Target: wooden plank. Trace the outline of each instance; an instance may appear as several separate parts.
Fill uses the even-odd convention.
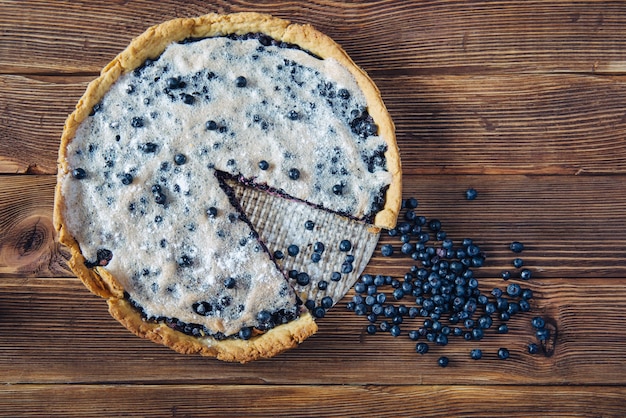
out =
[[[622,104],[626,91],[626,79],[619,77],[594,77],[579,75],[503,75],[499,76],[435,76],[377,77],[377,82],[394,119],[405,173],[446,174],[472,173],[593,174],[626,173],[626,118]],[[59,140],[65,119],[81,96],[90,77],[44,77],[0,76],[0,121],[4,127],[0,132],[0,173],[55,173]]]
[[[432,73],[537,72],[556,72],[623,73],[626,67],[623,55],[626,44],[622,30],[626,22],[626,8],[621,2],[595,2],[591,9],[586,2],[519,2],[507,1],[494,4],[488,1],[461,3],[449,1],[417,2],[340,2],[322,1],[311,3],[263,1],[253,4],[242,1],[216,1],[210,5],[198,0],[181,3],[170,0],[159,3],[158,10],[151,1],[113,2],[104,0],[75,3],[71,1],[47,2],[32,0],[16,2],[3,2],[0,45],[0,73],[95,73],[148,26],[176,17],[189,17],[211,12],[261,11],[298,22],[311,23],[340,42],[359,64],[369,71],[414,71]]]
[[[320,416],[331,417],[368,415],[379,417],[415,416],[443,417],[456,416],[492,416],[527,417],[539,414],[544,417],[583,416],[622,416],[625,407],[626,389],[604,386],[558,387],[535,386],[406,386],[307,386],[175,385],[148,386],[144,385],[97,386],[85,385],[60,386],[54,385],[18,385],[7,387],[0,392],[0,408],[9,415],[26,416],[58,416],[71,417],[112,416],[186,416],[255,417],[259,416],[288,417]]]
[[[105,302],[87,291],[77,279],[46,278],[36,279],[5,277],[0,280],[0,372],[4,383],[161,383],[316,384],[404,384],[411,385],[450,384],[525,384],[576,385],[587,384],[624,385],[626,373],[626,327],[622,313],[626,307],[626,279],[555,279],[533,280],[527,285],[535,291],[531,312],[518,314],[508,321],[509,334],[497,334],[495,327],[487,330],[482,341],[465,341],[460,337],[451,337],[446,347],[431,344],[430,352],[422,356],[415,352],[415,342],[407,338],[407,332],[420,326],[422,319],[405,319],[399,338],[380,332],[372,336],[364,332],[368,320],[345,309],[350,293],[319,321],[320,331],[297,348],[272,359],[243,365],[224,363],[213,359],[182,355],[131,334],[108,315]],[[557,337],[540,355],[527,354],[527,344],[536,340],[529,320],[536,315],[544,316]],[[502,280],[481,280],[480,284],[486,293],[495,285],[502,286]],[[499,360],[496,353],[500,347],[508,348],[512,356],[506,360]],[[474,347],[483,350],[483,360],[471,360],[469,353]],[[436,364],[440,355],[448,356],[451,364],[444,370]]]
[[[473,238],[487,254],[487,263],[475,273],[480,277],[497,277],[502,270],[510,269],[514,255],[507,247],[514,240],[525,242],[526,248],[522,256],[537,278],[570,277],[626,277],[626,230],[622,227],[626,221],[626,196],[617,185],[626,181],[623,176],[541,176],[449,175],[417,176],[405,175],[404,180],[404,197],[415,196],[421,201],[417,214],[440,220],[449,237],[459,243],[465,238]],[[0,236],[4,237],[0,245],[0,276],[40,277],[49,276],[61,277],[71,275],[65,263],[66,251],[56,241],[51,221],[55,176],[2,176],[0,182]],[[382,257],[377,250],[370,266],[373,272],[402,275],[415,262],[406,256]],[[477,189],[479,194],[475,201],[466,201],[464,193],[469,186]],[[400,241],[383,234],[380,245],[390,243],[399,249]]]

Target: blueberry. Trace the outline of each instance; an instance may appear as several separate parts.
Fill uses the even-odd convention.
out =
[[[499,334],[503,334],[508,333],[509,330],[508,325],[505,324],[501,324],[498,328],[498,332]]]
[[[328,286],[328,282],[323,280],[322,280],[318,282],[318,289],[322,290],[326,290]]]
[[[441,228],[441,222],[437,219],[432,219],[429,223],[428,225],[431,230],[435,232],[439,231]]]
[[[533,291],[530,289],[524,289],[521,294],[522,299],[527,300],[529,300],[533,298]]]
[[[277,250],[273,252],[273,255],[274,259],[278,260],[282,260],[284,257],[284,253],[282,251],[278,250]]]
[[[181,267],[190,267],[192,264],[193,266],[193,261],[189,256],[185,255],[181,255],[181,256],[177,258],[177,264]]]
[[[247,79],[243,76],[239,76],[235,79],[235,83],[236,87],[242,88],[247,86]]]
[[[320,306],[316,306],[314,310],[313,308],[313,316],[317,318],[323,318],[325,315],[326,317],[326,310]]]
[[[539,348],[537,344],[533,343],[529,343],[528,346],[528,350],[529,354],[535,354],[539,353]]]
[[[166,80],[166,84],[167,88],[172,90],[184,87],[186,83],[181,83],[181,79],[180,76],[178,77],[171,77]]]
[[[540,328],[536,330],[536,335],[537,339],[541,341],[545,341],[549,339],[550,335],[550,331],[548,329],[544,328]]]
[[[78,179],[82,179],[86,178],[86,171],[82,168],[77,168],[73,170],[72,169],[72,174],[73,178]]]
[[[528,280],[531,278],[532,274],[530,270],[528,269],[523,269],[520,273],[520,278],[523,280]]]
[[[266,323],[271,320],[271,313],[265,310],[261,310],[257,315],[257,321],[258,321],[263,324]]]
[[[381,247],[381,254],[386,257],[392,256],[394,251],[393,248],[394,247],[390,244],[386,244]]]
[[[183,103],[190,105],[193,105],[195,102],[195,98],[193,95],[189,94],[184,94],[183,93],[182,98]]]
[[[192,305],[192,308],[197,314],[205,316],[209,316],[213,308],[212,305],[207,302],[197,302]]]
[[[471,188],[470,188],[466,190],[465,195],[466,199],[469,200],[475,200],[477,197],[478,193],[475,189]]]
[[[321,302],[321,306],[326,309],[330,309],[333,305],[333,300],[330,296],[326,296],[322,298]]]
[[[359,303],[361,304],[356,304],[354,311],[356,315],[363,316],[367,314],[367,306],[363,303]]]
[[[449,363],[449,361],[448,357],[444,356],[440,356],[438,360],[438,365],[441,367],[447,367]]]
[[[248,340],[252,335],[252,331],[250,327],[245,327],[240,330],[238,334],[240,339],[244,340]]]
[[[210,120],[206,122],[205,125],[206,130],[210,130],[211,131],[216,130],[218,129],[218,125],[215,121],[211,120]]]
[[[516,253],[520,253],[523,251],[524,247],[524,245],[520,242],[515,241],[511,243],[509,247],[512,252]]]
[[[424,354],[425,354],[428,352],[429,348],[428,344],[423,342],[421,342],[416,344],[416,352],[423,355]]]
[[[501,274],[502,279],[506,281],[510,279],[511,275],[512,274],[508,271],[502,271]]]
[[[335,271],[331,275],[331,281],[333,281],[337,282],[341,280],[341,275],[340,273]]]
[[[297,245],[293,244],[291,245],[289,245],[287,251],[289,255],[293,257],[297,256],[299,252],[299,248]]]
[[[316,242],[313,247],[314,252],[319,253],[321,253],[320,254],[324,252],[325,248],[324,244],[321,242]]]
[[[139,128],[144,126],[144,122],[143,118],[139,117],[132,117],[131,122],[131,126],[135,128]]]
[[[300,172],[299,170],[295,168],[291,168],[288,172],[288,175],[290,179],[294,180],[298,180],[300,177]]]
[[[293,110],[292,110],[288,112],[287,117],[291,120],[297,120],[299,119],[299,115],[297,111]]]
[[[318,263],[321,259],[321,254],[317,252],[313,252],[311,255],[311,261],[314,263]]]
[[[497,353],[499,359],[508,359],[510,355],[508,349],[504,348],[499,348]]]
[[[470,353],[470,357],[475,360],[478,360],[482,358],[482,351],[479,349],[472,349]]]
[[[269,167],[269,163],[267,161],[263,160],[262,160],[258,163],[258,167],[262,170],[264,171],[268,169]]]
[[[375,334],[377,330],[376,326],[372,324],[369,324],[366,328],[367,333],[371,335]]]
[[[397,337],[401,334],[401,330],[399,326],[400,325],[394,325],[390,327],[389,331],[392,336]]]
[[[353,265],[350,263],[344,262],[342,265],[342,267],[341,272],[344,274],[348,274],[352,272],[353,270]]]
[[[352,246],[351,242],[349,240],[343,239],[345,240],[340,241],[339,246],[339,250],[343,252],[346,252],[351,250]]]
[[[141,150],[145,153],[154,153],[157,151],[158,147],[158,146],[156,143],[148,142],[141,145]]]
[[[314,221],[310,220],[307,220],[304,224],[306,230],[312,231],[314,229],[315,225]]]
[[[224,281],[224,286],[228,289],[233,289],[236,285],[236,281],[234,278],[230,277]]]
[[[159,192],[154,194],[156,204],[163,205],[165,204],[167,200],[166,195],[161,192]]]
[[[513,266],[516,268],[521,268],[523,265],[523,260],[520,258],[515,258],[513,261]]]
[[[217,216],[218,212],[217,208],[213,207],[209,207],[206,212],[207,212],[207,216],[210,218],[214,218]]]
[[[517,284],[509,284],[506,289],[506,293],[511,297],[516,297],[520,295],[521,291],[521,287]]]
[[[182,165],[186,163],[187,159],[185,155],[181,153],[179,153],[174,156],[174,161],[176,165]]]
[[[337,91],[338,98],[339,97],[344,100],[348,100],[350,98],[350,94],[348,90],[344,88],[342,88]]]
[[[335,195],[342,195],[343,193],[343,184],[337,184],[332,187],[332,190]]]

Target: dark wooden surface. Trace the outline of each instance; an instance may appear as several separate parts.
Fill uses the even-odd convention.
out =
[[[341,2],[151,1],[0,1],[0,392],[0,416],[361,416],[626,416],[626,123],[626,2],[539,2],[367,1]],[[57,151],[64,120],[97,71],[148,26],[175,17],[248,10],[266,12],[298,22],[309,22],[338,41],[375,80],[396,123],[404,170],[404,195],[420,199],[419,214],[440,219],[452,239],[473,238],[487,253],[486,266],[476,270],[483,290],[503,285],[498,272],[511,266],[510,241],[519,240],[527,245],[522,256],[535,275],[528,285],[535,293],[531,312],[513,317],[508,335],[489,334],[481,343],[457,341],[421,357],[407,336],[365,335],[366,320],[344,310],[350,294],[319,322],[320,331],[296,349],[269,360],[242,365],[179,354],[131,335],[109,316],[104,301],[90,294],[66,267],[67,252],[57,243],[51,220]],[[535,340],[529,321],[533,315],[545,316],[557,332],[548,354],[528,355],[524,345]],[[383,258],[377,252],[367,271],[402,276],[412,263],[405,258]],[[468,351],[478,346],[486,353],[481,361],[470,360]],[[499,347],[509,347],[512,356],[504,362],[494,355]],[[479,191],[478,199],[469,203],[463,197],[468,186]],[[451,365],[444,369],[435,365],[438,355],[448,355]]]

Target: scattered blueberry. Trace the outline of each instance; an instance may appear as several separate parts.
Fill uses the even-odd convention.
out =
[[[311,261],[314,263],[318,263],[321,259],[321,254],[317,252],[313,252],[311,255]]]
[[[421,354],[425,354],[429,351],[429,347],[427,343],[421,342],[416,344],[416,348],[415,349],[417,353]]]
[[[343,193],[343,184],[337,184],[333,186],[332,190],[335,195],[342,195]]]
[[[514,241],[509,246],[511,251],[515,253],[520,253],[523,251],[524,247],[524,245],[520,242]]]
[[[217,208],[215,207],[209,207],[207,210],[207,216],[210,218],[214,218],[217,216],[218,212]]]
[[[324,244],[321,242],[316,242],[313,247],[314,252],[319,253],[321,253],[320,254],[324,252],[325,248]]]
[[[218,125],[215,121],[211,120],[210,120],[206,122],[205,127],[207,130],[212,131],[213,131],[218,129]]]
[[[445,356],[440,356],[438,360],[438,365],[441,367],[447,367],[449,363],[449,358]]]
[[[474,200],[477,198],[478,194],[478,193],[474,188],[470,188],[466,190],[465,195],[466,199],[469,200]]]
[[[501,359],[508,359],[510,355],[508,349],[504,348],[499,348],[498,351],[498,358]]]
[[[529,343],[528,346],[528,353],[531,354],[535,354],[539,353],[539,348],[537,344],[535,343]]]
[[[478,360],[482,358],[482,350],[478,349],[472,349],[470,353],[470,357],[475,360]]]
[[[523,265],[523,260],[520,258],[515,258],[513,261],[513,266],[516,268],[521,268]]]
[[[532,274],[530,270],[528,269],[523,269],[520,273],[520,278],[523,280],[528,280],[531,278]]]
[[[259,168],[264,171],[268,169],[269,167],[269,163],[267,161],[263,160],[261,160],[258,164]]]
[[[307,220],[304,225],[306,230],[312,231],[314,229],[315,225],[314,221],[310,220]]]
[[[394,252],[393,247],[391,244],[386,244],[381,247],[381,254],[386,257],[392,256]]]

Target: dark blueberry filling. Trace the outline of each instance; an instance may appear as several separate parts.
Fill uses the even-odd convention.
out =
[[[110,250],[102,248],[97,250],[96,255],[96,261],[92,262],[86,260],[85,263],[86,267],[91,268],[98,266],[106,266],[111,260],[114,254]]]

